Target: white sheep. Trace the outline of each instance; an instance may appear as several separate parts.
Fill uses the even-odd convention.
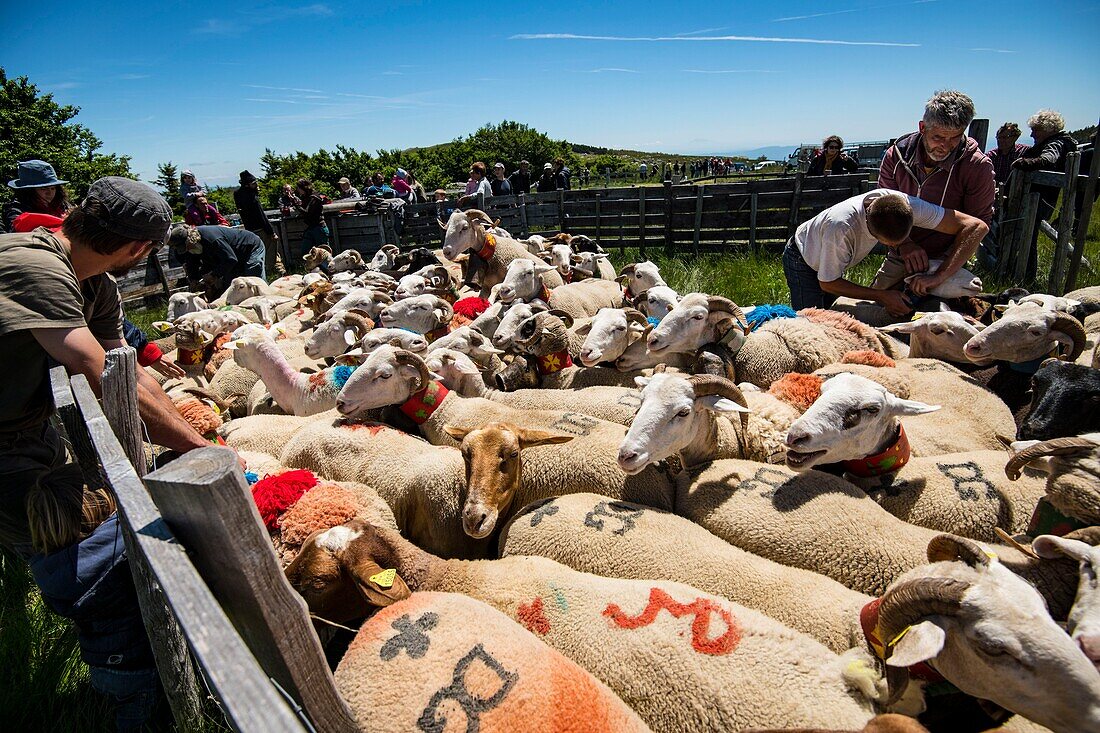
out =
[[[181,316],[210,308],[209,305],[201,295],[190,292],[179,292],[171,295],[168,302],[166,320],[172,323]]]
[[[661,320],[674,308],[681,298],[677,292],[668,286],[655,286],[648,289],[643,298],[639,298],[639,308],[649,317]]]
[[[1009,306],[996,321],[968,341],[964,348],[965,355],[972,361],[988,362],[992,360],[1019,363],[1045,358],[1060,346],[1068,349],[1067,361],[1075,361],[1084,350],[1087,338],[1082,324],[1067,313],[1051,310],[1036,302],[1027,302]]]
[[[619,279],[623,281],[624,290],[628,298],[637,298],[647,292],[650,288],[658,286],[667,286],[667,283],[663,280],[655,263],[646,261],[627,265],[620,271]]]
[[[358,350],[352,349],[347,353],[353,355],[363,355],[368,354],[384,345],[388,345],[407,350],[414,353],[421,354],[425,353],[429,346],[429,342],[423,335],[401,328],[383,328],[372,329],[362,339]]]
[[[426,294],[433,294],[445,297],[453,292],[453,286],[448,269],[442,264],[427,266],[413,273],[401,277],[394,292],[394,299],[398,300],[409,297]]]
[[[390,244],[385,244],[376,252],[368,266],[369,270],[380,271],[391,271],[397,268],[396,259],[400,254],[400,250],[396,245]]]
[[[928,294],[936,297],[949,299],[973,296],[982,292],[982,280],[965,268],[961,268],[944,282],[930,290]],[[910,275],[905,278],[906,283],[923,274],[935,274],[943,264],[943,260],[931,259],[925,273],[918,273]]]
[[[467,273],[467,281],[476,282],[481,288],[483,294],[487,294],[490,288],[502,282],[509,263],[515,259],[526,259],[541,263],[537,256],[529,252],[526,246],[506,236],[490,234],[487,229],[493,226],[492,220],[482,211],[471,209],[466,211],[453,211],[446,225],[441,223],[445,231],[442,253],[449,260],[454,261],[464,252],[470,252],[469,268],[473,271]],[[551,289],[562,284],[562,278],[554,272],[549,272],[542,278]]]
[[[449,302],[434,295],[421,295],[400,300],[384,308],[379,315],[380,324],[389,328],[405,328],[425,336],[429,342],[448,333],[451,320],[453,316],[453,308]]]
[[[221,298],[228,305],[236,305],[249,298],[259,296],[278,295],[263,278],[251,276],[243,276],[232,279],[229,286]]]
[[[983,359],[969,360],[964,351],[965,344],[984,329],[985,325],[978,321],[945,308],[940,311],[921,314],[912,320],[880,327],[880,331],[890,334],[909,334],[909,358],[933,358],[960,364],[988,364],[990,360]]]
[[[601,308],[588,324],[576,329],[576,334],[585,337],[578,355],[582,364],[587,367],[592,367],[601,362],[615,362],[632,343],[643,337],[649,325],[645,315],[632,308]]]
[[[346,366],[335,366],[310,375],[298,372],[290,363],[274,341],[266,338],[227,342],[224,347],[233,351],[236,364],[257,374],[277,404],[287,413],[299,416],[309,416],[330,410],[334,407],[338,393],[354,369]]]
[[[383,309],[392,303],[393,299],[385,292],[375,288],[361,287],[356,287],[335,301],[326,311],[345,311],[360,310],[366,313],[367,317],[376,320]]]
[[[643,343],[636,342],[617,360],[616,365],[620,370],[634,370],[653,366],[663,362],[671,365],[673,356],[693,355],[706,344],[716,343],[724,346],[735,355],[746,341],[747,323],[741,310],[731,301],[719,296],[711,296],[704,293],[688,293],[651,331]]]
[[[570,282],[573,276],[571,262],[573,251],[568,244],[552,244],[548,250],[537,254],[541,254],[551,266],[555,268],[564,281]],[[509,279],[506,274],[505,283]],[[522,298],[526,300],[529,298]]]
[[[306,279],[304,275],[298,274],[288,274],[275,279],[269,285],[275,294],[296,299],[306,283]]]
[[[508,304],[496,304],[490,309],[501,306],[497,313],[498,321],[491,335],[493,346],[502,351],[512,347],[519,326],[536,313],[547,310],[546,306],[540,301],[535,303],[515,302]],[[478,318],[472,324],[484,333],[480,323],[482,317]]]
[[[610,277],[604,278],[600,267],[606,263],[610,268],[610,256],[604,252],[590,252],[584,251],[571,255],[570,262],[573,281],[589,278],[615,280],[614,269],[611,268]]]
[[[306,341],[304,347],[305,354],[314,360],[335,357],[360,344],[362,340],[372,329],[372,324],[368,319],[366,312],[359,310],[342,311],[333,309],[326,312],[324,320],[316,325]]]
[[[444,560],[424,552],[392,530],[376,528],[362,521],[344,524],[340,542],[325,534],[314,535],[287,571],[288,579],[317,613],[327,599],[343,619],[365,615],[380,603],[354,593],[386,564],[413,591],[460,592],[487,603],[515,619],[608,685],[656,731],[741,730],[745,728],[829,725],[860,726],[874,714],[872,702],[851,687],[846,666],[855,656],[842,658],[811,639],[762,614],[683,584],[664,581],[612,579],[581,573],[546,558],[518,557],[471,562]],[[335,565],[342,571],[336,574],[318,570]],[[333,602],[337,597],[346,599],[342,608]]]
[[[1068,615],[1066,629],[1088,659],[1100,670],[1100,590],[1097,585],[1097,577],[1100,572],[1100,548],[1080,540],[1051,535],[1042,535],[1033,539],[1032,548],[1039,556],[1049,559],[1067,558],[1078,562],[1080,579],[1074,604]],[[1099,540],[1093,527],[1093,540]]]
[[[349,249],[332,256],[328,263],[329,271],[333,274],[352,271],[357,272],[362,271],[366,269],[366,264],[361,253],[356,250]]]
[[[448,334],[433,341],[427,349],[431,352],[442,350],[457,351],[473,360],[478,365],[489,369],[500,366],[498,356],[504,352],[491,346],[490,339],[475,329],[470,324],[453,330]]]
[[[575,319],[594,315],[601,307],[622,307],[622,289],[614,281],[588,280],[549,288],[542,278],[546,274],[555,272],[554,268],[547,264],[518,259],[512,261],[507,268],[506,276],[496,293],[500,301],[508,303],[518,299],[526,302],[539,301],[547,304],[550,308],[561,310]]]

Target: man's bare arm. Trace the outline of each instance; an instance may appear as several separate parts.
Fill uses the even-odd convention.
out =
[[[951,209],[946,209],[944,216],[934,231],[956,235],[954,241],[944,256],[944,260],[936,273],[915,278],[910,282],[910,288],[918,295],[926,295],[928,291],[942,283],[959,271],[976,252],[982,240],[988,232],[988,225],[976,217]]]
[[[47,353],[64,366],[70,374],[83,374],[96,394],[101,396],[101,377],[105,361],[105,347],[110,348],[125,345],[122,340],[100,343],[87,327],[75,328],[35,329],[31,333]],[[159,386],[143,369],[139,369],[137,390],[139,413],[146,425],[153,442],[180,452],[209,445],[176,411],[171,401]]]

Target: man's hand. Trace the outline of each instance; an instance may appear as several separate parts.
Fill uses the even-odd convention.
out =
[[[898,255],[902,259],[909,274],[925,273],[929,266],[929,261],[927,253],[919,246],[910,242],[900,245],[897,249]]]
[[[895,316],[903,316],[908,314],[912,311],[912,307],[906,299],[901,291],[897,290],[885,290],[879,292],[877,300],[883,306],[884,306],[889,314]]]
[[[923,297],[929,295],[930,291],[942,283],[943,279],[937,274],[929,274],[927,275],[919,275],[908,281],[909,288],[915,294]]]
[[[1042,160],[1039,158],[1017,158],[1011,165],[1012,168],[1027,171],[1038,170],[1042,164]]]
[[[182,378],[186,376],[186,372],[171,359],[166,355],[162,355],[159,359],[148,366],[168,378]]]

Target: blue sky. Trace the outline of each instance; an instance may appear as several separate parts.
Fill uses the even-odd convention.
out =
[[[221,3],[116,1],[109,4],[73,3],[50,8],[4,1],[1,63],[11,76],[25,74],[60,101],[83,107],[78,119],[103,139],[106,151],[131,155],[139,176],[152,178],[158,161],[193,168],[205,183],[231,184],[243,167],[258,172],[263,149],[313,151],[342,144],[366,150],[434,144],[467,134],[486,122],[517,119],[559,137],[590,144],[691,153],[729,151],[813,141],[835,131],[849,141],[885,139],[916,128],[924,100],[938,88],[957,87],[974,97],[980,117],[1023,123],[1040,106],[1061,110],[1071,130],[1097,121],[1100,87],[1095,31],[1100,25],[1100,2],[979,2],[863,0],[748,3],[481,3],[385,2]]]

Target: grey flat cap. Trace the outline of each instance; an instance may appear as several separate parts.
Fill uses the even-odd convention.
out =
[[[139,241],[149,240],[163,242],[172,220],[172,212],[165,199],[155,190],[145,183],[121,177],[104,177],[94,182],[89,189],[86,200],[97,200],[105,211],[106,217],[96,217],[103,227],[112,233]]]

